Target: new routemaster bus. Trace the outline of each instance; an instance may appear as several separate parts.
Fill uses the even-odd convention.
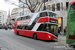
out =
[[[46,11],[42,11],[35,13],[28,14],[23,16],[17,17],[15,24],[14,31],[15,34],[20,35],[21,35],[34,38],[35,39],[48,40],[56,40],[58,36],[58,21],[57,14],[52,11],[44,10]]]
[[[67,23],[67,29],[66,42],[68,44],[70,44],[70,46],[75,46],[75,1],[71,1],[73,2],[70,2],[68,9],[68,10]]]

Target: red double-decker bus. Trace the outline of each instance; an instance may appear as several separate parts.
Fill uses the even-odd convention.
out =
[[[58,35],[58,19],[56,13],[52,12],[54,11],[44,10],[46,11],[41,11],[36,13],[26,14],[28,15],[21,16],[17,18],[15,23],[14,32],[15,34],[20,35],[31,37],[35,39],[48,40],[53,40],[57,39]]]

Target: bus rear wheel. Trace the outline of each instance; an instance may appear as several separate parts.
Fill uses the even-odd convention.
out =
[[[34,40],[35,39],[37,39],[37,34],[35,32],[33,35]]]
[[[19,34],[18,30],[16,35],[20,35]]]

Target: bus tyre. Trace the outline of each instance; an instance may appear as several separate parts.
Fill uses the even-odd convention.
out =
[[[20,35],[19,34],[18,30],[16,35]]]
[[[72,47],[75,49],[75,46]]]
[[[33,35],[34,40],[35,39],[37,39],[37,34],[35,32]]]

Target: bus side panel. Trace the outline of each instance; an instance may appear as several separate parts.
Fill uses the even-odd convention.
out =
[[[47,36],[46,40],[55,40],[58,39],[54,36],[50,34],[47,34]],[[50,35],[50,39],[49,37]]]
[[[33,37],[33,33],[35,33],[33,31],[23,30],[22,31],[22,35],[24,36]]]
[[[22,32],[22,30],[17,30],[19,35],[23,35]]]
[[[14,31],[15,34],[17,34],[17,28],[16,30],[17,26],[17,22],[15,22]]]
[[[44,17],[46,18],[40,18],[38,22],[38,23],[49,22],[51,21],[48,21],[48,17]]]
[[[52,35],[48,33],[42,32],[37,32],[37,38],[43,40],[53,40],[58,39]],[[50,35],[51,38],[49,38]]]
[[[37,34],[37,38],[42,40],[46,40],[46,35],[47,37],[46,33],[42,32],[36,32]]]
[[[53,18],[47,17],[43,18],[40,18],[38,22],[38,23],[49,22],[50,22],[50,18],[51,19],[58,21],[58,20]]]

